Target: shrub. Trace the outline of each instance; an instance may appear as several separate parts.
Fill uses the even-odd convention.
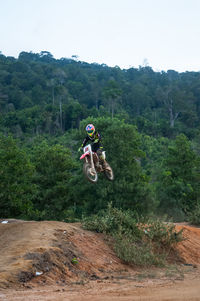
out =
[[[188,218],[189,222],[195,225],[200,225],[200,204],[197,204],[194,210],[192,211],[188,214]]]
[[[146,220],[129,211],[123,211],[113,207],[110,203],[107,208],[107,209],[96,215],[83,219],[82,224],[85,229],[103,233],[111,236],[114,241],[114,249],[118,257],[128,263],[129,263],[141,266],[158,265],[163,265],[167,257],[169,251],[173,245],[182,240],[182,231],[176,232],[174,224],[169,224],[162,222],[159,220]]]
[[[116,235],[115,240],[114,249],[118,257],[127,263],[136,264],[134,265],[141,266],[162,265],[163,265],[166,255],[164,254],[155,256],[155,255],[154,251],[152,247],[149,243],[144,241],[136,242],[132,237]]]
[[[141,228],[142,226],[144,232],[148,238],[148,240],[158,245],[163,248],[167,249],[172,247],[175,244],[182,240],[182,229],[178,232],[175,231],[175,227],[173,223],[166,223],[159,220],[160,219],[154,220],[147,220],[146,224],[141,225]]]
[[[93,231],[94,231],[107,234],[113,234],[111,235],[118,233],[124,234],[131,233],[131,235],[138,239],[142,239],[142,233],[141,229],[139,229],[137,225],[138,221],[138,217],[133,212],[129,211],[123,211],[119,209],[115,208],[112,207],[112,203],[109,203],[106,210],[103,210],[99,212],[99,214],[84,218],[82,222],[83,228]]]

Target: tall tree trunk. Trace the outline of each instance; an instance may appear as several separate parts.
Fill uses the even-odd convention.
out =
[[[174,113],[173,110],[173,101],[174,100],[170,99],[168,110],[169,110],[170,118],[170,127],[173,128],[174,128],[175,121],[178,117],[180,112]]]
[[[52,86],[52,98],[53,106],[55,103],[55,99],[54,90],[54,86]]]
[[[112,118],[113,120],[114,114],[114,99],[112,97],[111,102],[111,106]]]
[[[98,111],[98,98],[96,96],[95,101],[96,110]]]
[[[62,101],[60,97],[60,124],[61,132],[63,130],[62,119]]]

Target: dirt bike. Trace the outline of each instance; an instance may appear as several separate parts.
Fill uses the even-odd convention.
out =
[[[98,178],[98,173],[103,173],[107,179],[111,181],[114,180],[114,177],[112,169],[109,164],[105,161],[103,165],[102,162],[99,158],[96,152],[94,152],[93,153],[91,144],[87,144],[83,149],[83,153],[79,160],[84,159],[83,170],[84,173],[86,177],[90,182],[95,183],[97,182]],[[101,153],[104,157],[105,160],[105,152],[105,151]]]

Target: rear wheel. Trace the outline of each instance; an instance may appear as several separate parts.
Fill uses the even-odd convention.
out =
[[[107,179],[111,181],[115,180],[114,179],[114,176],[113,171],[109,164],[107,162],[106,167],[104,171],[104,174]]]
[[[91,168],[91,165],[89,163],[85,162],[83,166],[83,171],[86,177],[90,182],[95,183],[97,182],[98,178],[98,176],[96,170]]]

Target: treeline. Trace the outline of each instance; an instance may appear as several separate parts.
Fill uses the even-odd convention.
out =
[[[27,142],[16,140],[10,136],[6,137],[2,135],[0,139],[0,207],[1,217],[20,217],[33,219],[53,219],[71,221],[76,220],[106,208],[108,203],[112,203],[114,207],[134,211],[141,215],[162,215],[166,214],[176,220],[185,220],[197,215],[199,209],[200,181],[200,157],[193,149],[188,138],[182,134],[172,141],[166,138],[157,139],[143,134],[139,134],[134,125],[130,125],[119,119],[103,118],[89,118],[81,122],[80,129],[75,129],[63,135],[46,139],[41,136],[33,138]],[[107,158],[115,173],[115,182],[109,182],[101,176],[97,184],[93,185],[83,178],[82,168],[77,150],[84,135],[85,124],[92,121],[103,134],[103,142],[107,152]]]
[[[107,116],[117,117],[137,126],[139,131],[155,137],[163,136],[173,138],[178,134],[183,133],[190,139],[199,138],[200,110],[200,72],[191,72],[179,73],[172,70],[165,72],[155,72],[149,67],[131,68],[127,70],[122,70],[118,67],[111,68],[105,65],[91,64],[70,59],[64,58],[57,60],[48,52],[44,51],[39,54],[22,52],[17,59],[0,54],[0,127],[6,133],[10,131],[17,137],[21,137],[25,135],[50,134],[60,134],[70,129],[78,127],[81,120],[91,115],[96,117]]]
[[[76,220],[106,208],[108,203],[112,203],[114,207],[132,210],[141,215],[167,215],[175,220],[189,220],[198,221],[200,217],[200,202],[199,198],[200,186],[199,128],[200,110],[200,74],[196,72],[179,73],[172,70],[165,72],[155,72],[149,67],[131,68],[123,71],[119,67],[111,68],[105,65],[89,64],[72,59],[63,58],[57,61],[48,51],[38,54],[22,52],[17,59],[0,54],[0,217],[21,217],[31,219],[53,219],[70,221]],[[97,185],[90,184],[83,177],[81,164],[77,150],[85,135],[85,124],[92,122],[102,134],[108,160],[115,172],[115,180],[112,184],[101,176]]]

